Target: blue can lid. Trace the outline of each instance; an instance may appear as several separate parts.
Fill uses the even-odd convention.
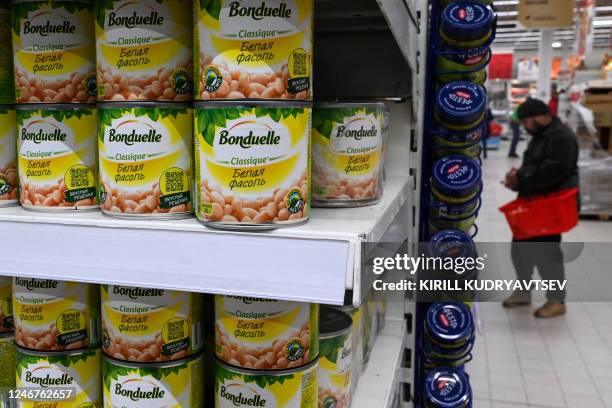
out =
[[[466,41],[481,39],[489,34],[492,28],[494,19],[494,14],[491,8],[485,5],[473,2],[462,2],[449,5],[443,10],[441,24],[442,32],[451,39],[459,41],[465,40]]]
[[[429,247],[429,256],[445,258],[448,257],[454,258],[474,256],[472,255],[476,252],[474,240],[467,234],[461,230],[449,229],[437,232],[430,238]]]
[[[488,126],[488,120],[482,120],[478,125],[473,128],[468,130],[460,131],[451,130],[440,127],[440,131],[436,133],[437,136],[452,143],[463,143],[471,145],[471,144],[476,143],[483,139]]]
[[[451,344],[470,339],[474,331],[474,325],[471,312],[465,304],[458,302],[439,302],[430,306],[427,313],[425,321],[427,333],[434,340],[443,344]]]
[[[431,370],[427,376],[425,382],[425,392],[427,400],[434,406],[438,408],[464,408],[471,402],[471,390],[468,378],[462,371],[449,367],[439,367]]]
[[[482,174],[480,165],[476,160],[464,155],[451,155],[440,158],[434,165],[433,170],[432,188],[439,194],[451,197],[471,197],[480,186]]]
[[[445,123],[453,125],[468,125],[480,120],[485,109],[487,96],[485,88],[479,85],[464,81],[460,81],[447,84],[439,89],[436,100],[436,108],[440,119]]]

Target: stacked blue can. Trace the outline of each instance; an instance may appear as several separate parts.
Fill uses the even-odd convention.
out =
[[[425,236],[429,242],[427,250],[430,256],[446,257],[451,256],[466,257],[475,255],[476,251],[472,238],[478,231],[476,222],[481,205],[481,196],[483,188],[481,164],[481,145],[488,132],[487,94],[484,84],[487,78],[486,68],[491,58],[491,44],[495,37],[496,16],[489,0],[433,0],[432,21],[437,27],[431,27],[432,51],[435,55],[431,60],[435,89],[430,92],[434,107],[428,130],[430,139],[432,164],[429,198],[427,202]],[[440,301],[429,305],[422,313],[422,328],[420,332],[420,347],[422,390],[421,406],[428,408],[466,408],[472,406],[472,392],[464,365],[470,361],[476,334],[469,296],[455,301]],[[474,279],[477,275],[473,271],[455,279]],[[430,273],[430,278],[444,278]]]

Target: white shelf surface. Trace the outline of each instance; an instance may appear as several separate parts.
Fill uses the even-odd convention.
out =
[[[97,212],[77,213],[56,213],[27,211],[17,207],[0,209],[0,275],[51,278],[63,280],[154,287],[188,291],[255,296],[333,304],[343,304],[346,289],[352,289],[355,279],[354,272],[360,270],[361,242],[380,239],[409,197],[408,176],[391,176],[387,180],[382,201],[375,206],[347,209],[314,209],[309,223],[303,226],[256,233],[230,232],[208,229],[194,219],[158,221],[110,218]]]
[[[387,319],[384,329],[379,335],[370,354],[369,361],[359,380],[355,394],[352,398],[351,408],[392,408],[403,371],[401,365],[404,349],[406,345],[406,330],[405,321]]]

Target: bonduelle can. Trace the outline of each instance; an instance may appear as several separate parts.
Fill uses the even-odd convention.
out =
[[[16,347],[16,361],[17,371],[12,375],[16,375],[16,384],[17,388],[44,389],[57,389],[58,393],[62,391],[70,391],[71,394],[62,399],[51,399],[45,400],[45,404],[26,398],[19,400],[17,408],[36,408],[44,406],[51,406],[55,408],[94,407],[100,407],[102,402],[101,393],[101,374],[100,370],[101,362],[100,348],[90,348],[76,351],[52,352],[39,352],[25,349],[21,347]]]
[[[320,355],[317,375],[318,383],[318,406],[326,407],[346,408],[350,407],[352,363],[352,320],[350,316],[338,309],[323,306],[321,307],[319,328],[320,332]]]
[[[128,100],[191,101],[193,93],[192,18],[192,2],[187,0],[113,0],[97,2],[96,34],[98,97],[99,101],[113,100],[117,101]]]
[[[202,314],[203,298],[201,294],[160,289],[154,289],[113,285],[101,285],[102,302],[103,350],[107,355],[119,360],[145,363],[160,362],[181,359],[197,353],[203,346],[203,318]]]
[[[67,103],[71,102],[90,103],[95,102],[97,93],[95,63],[94,29],[92,23],[94,2],[86,0],[16,0],[11,3],[12,22],[12,41],[14,56],[15,94],[17,103]]]
[[[14,337],[13,333],[0,333],[0,398],[2,395],[2,391],[8,389],[15,389],[16,356],[16,347],[14,343]]]
[[[14,328],[14,323],[12,299],[12,277],[0,276],[0,333],[13,332]]]
[[[103,355],[102,361],[104,408],[200,408],[204,406],[204,370],[205,362],[202,354],[184,360],[151,364],[141,364],[119,361]]]
[[[13,57],[11,31],[11,18],[8,1],[0,5],[0,104],[15,104],[15,85],[13,71]]]
[[[219,0],[210,2],[194,1],[194,52],[196,100],[221,99],[281,99],[312,100],[312,33],[314,0],[270,0],[263,2],[256,0]]]
[[[98,285],[82,283],[68,282],[46,279],[23,278],[15,277],[13,281],[13,303],[15,330],[15,340],[18,345],[29,349],[41,351],[55,351],[79,349],[98,345],[100,341],[99,317],[100,313],[100,294]]]
[[[494,14],[492,8],[477,2],[460,2],[453,3],[444,8],[441,14],[440,25],[440,37],[444,43],[452,47],[463,49],[473,48],[482,46],[488,43],[492,36],[494,20]]]
[[[382,194],[382,175],[383,121],[384,103],[321,103],[314,106],[313,113],[313,187],[312,191],[313,205],[320,207],[349,207],[373,204],[379,200]]]
[[[150,102],[132,103],[99,103],[99,156],[100,178],[99,197],[103,213],[114,216],[138,218],[186,218],[192,215],[192,195],[193,113],[190,105],[178,103],[154,103]]]
[[[195,113],[195,141],[196,215],[206,226],[224,229],[249,230],[265,230],[300,225],[308,221],[310,210],[311,105],[303,102],[268,102],[250,103],[209,102],[196,104]]]
[[[435,232],[445,229],[457,229],[468,232],[474,224],[476,216],[480,207],[482,187],[482,172],[479,163],[472,158],[462,155],[452,155],[443,157],[434,164],[432,173],[430,213],[430,229]]]
[[[337,309],[351,317],[352,321],[351,335],[352,339],[351,352],[351,396],[354,392],[358,381],[364,368],[364,357],[367,344],[367,339],[364,326],[365,326],[365,319],[364,314],[365,308],[362,303],[362,306],[358,308],[351,306],[344,306]]]
[[[469,379],[466,374],[459,370],[448,367],[439,367],[434,369],[429,372],[425,380],[423,401],[426,408],[472,408],[472,391],[470,385]]]
[[[319,332],[318,328],[319,314],[319,304],[312,304],[239,296],[228,296],[216,295],[215,300],[215,351],[218,358],[222,361],[237,367],[264,370],[280,370],[302,366],[308,364],[316,359],[319,353]]]
[[[17,105],[17,147],[20,184],[20,203],[26,209],[42,211],[81,211],[94,210],[99,207],[96,195],[96,187],[98,178],[96,137],[97,113],[95,106],[70,104],[32,105]]]
[[[16,150],[17,140],[17,130],[16,113],[13,105],[0,105],[0,207],[12,206],[18,204],[18,187],[17,154]]]
[[[247,370],[227,365],[219,361],[215,368],[215,408],[234,408],[238,406],[250,406],[272,408],[317,408],[317,369],[318,359],[307,365],[287,370],[277,371]]]
[[[459,81],[450,83],[441,87],[437,92],[434,112],[434,116],[439,125],[452,131],[463,131],[472,129],[478,125],[485,119],[487,95],[485,88],[479,85],[463,81]]]

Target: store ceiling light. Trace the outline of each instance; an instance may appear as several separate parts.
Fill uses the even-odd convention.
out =
[[[553,42],[552,45],[553,48],[560,48],[564,45],[560,42]]]

